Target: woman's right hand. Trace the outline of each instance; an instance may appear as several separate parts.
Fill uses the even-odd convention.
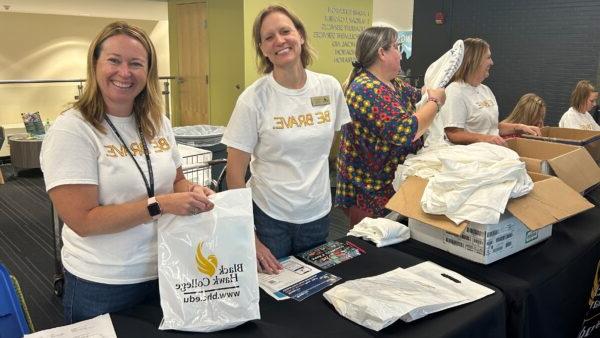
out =
[[[501,136],[497,135],[483,135],[483,140],[481,141],[485,142],[502,146],[506,146],[506,142]]]
[[[156,198],[161,208],[162,212],[181,216],[195,214],[212,210],[214,205],[207,197],[205,191],[201,189],[194,189],[194,192],[180,192],[157,196]]]
[[[270,250],[260,241],[255,234],[256,253],[257,261],[257,266],[258,272],[269,274],[277,274],[284,268],[272,254]]]
[[[445,102],[446,97],[444,88],[437,88],[433,89],[427,89],[427,91],[428,97],[437,100],[440,106],[443,106]]]

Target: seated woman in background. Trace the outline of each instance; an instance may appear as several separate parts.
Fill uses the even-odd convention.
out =
[[[544,120],[546,112],[546,105],[543,99],[534,93],[527,93],[520,98],[513,110],[506,119],[504,119],[501,123],[523,124],[533,126],[540,128],[544,127]],[[508,138],[520,135],[516,133],[512,134],[503,135],[503,138]]]
[[[415,112],[415,104],[421,99],[421,91],[398,79],[401,57],[400,46],[397,41],[397,33],[394,29],[386,27],[369,27],[358,36],[355,53],[357,61],[353,62],[354,67],[344,85],[352,122],[343,126],[337,162],[337,190],[335,198],[336,205],[344,208],[350,219],[350,227],[366,217],[382,217],[388,212],[384,206],[394,193],[392,182],[398,164],[403,163],[406,155],[414,153],[423,146],[422,136],[431,123],[445,99],[444,89],[428,89],[429,101]]]
[[[438,128],[431,128],[429,144],[433,144],[446,140],[454,144],[469,144],[477,142],[486,142],[505,146],[505,141],[500,135],[519,134],[525,133],[539,136],[540,132],[538,127],[520,123],[498,122],[499,113],[496,99],[490,88],[482,83],[489,75],[490,68],[493,64],[490,47],[486,41],[478,38],[466,38],[464,42],[464,57],[461,65],[446,89],[447,101],[440,113],[440,118],[435,122],[443,124]],[[441,132],[435,133],[436,129]]]
[[[564,113],[559,122],[559,127],[600,131],[600,126],[596,122],[589,112],[596,104],[596,101],[598,97],[598,92],[596,92],[594,86],[589,81],[583,80],[578,82],[575,88],[571,94],[571,106],[568,111]]]

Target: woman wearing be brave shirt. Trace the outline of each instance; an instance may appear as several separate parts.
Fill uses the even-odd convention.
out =
[[[328,157],[335,131],[340,129],[342,124],[350,121],[348,110],[339,81],[331,76],[305,70],[312,58],[304,26],[298,17],[282,6],[269,6],[258,14],[253,27],[253,39],[259,63],[259,72],[266,74],[250,86],[240,95],[222,140],[228,147],[228,159],[227,182],[229,188],[251,187],[253,196],[257,259],[259,270],[268,273],[275,273],[282,267],[276,259],[305,250],[324,242],[328,234],[331,203]],[[247,183],[243,181],[249,163],[252,176]]]

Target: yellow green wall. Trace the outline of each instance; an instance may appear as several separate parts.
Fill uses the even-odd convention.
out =
[[[244,50],[244,37],[245,33],[243,23],[243,0],[214,0],[208,2],[209,68],[210,121],[211,125],[226,125],[239,95],[244,89],[244,64],[243,60]]]

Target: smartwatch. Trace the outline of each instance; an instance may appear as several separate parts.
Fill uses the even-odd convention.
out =
[[[162,214],[162,211],[158,202],[155,197],[152,197],[148,199],[148,201],[147,208],[150,216],[155,220],[159,218]]]

